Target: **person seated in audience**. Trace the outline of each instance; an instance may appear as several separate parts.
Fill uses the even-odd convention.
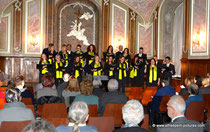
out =
[[[195,76],[194,79],[194,83],[199,87],[197,88],[201,88],[202,84],[202,80],[200,76]]]
[[[17,75],[19,76],[16,76],[14,81],[15,83],[15,88],[18,88],[19,89],[21,93],[21,97],[24,98],[31,98],[34,105],[34,96],[31,91],[24,87],[25,85],[24,77],[21,75]]]
[[[105,92],[105,91],[101,89],[102,83],[100,77],[96,77],[95,79],[94,77],[93,84],[93,95],[95,95],[99,97],[100,98]]]
[[[75,100],[74,98],[74,102],[80,101],[84,101],[85,102],[89,105],[95,105],[99,106],[98,99],[98,97],[94,95],[92,95],[93,89],[93,82],[90,80],[83,80],[80,85],[81,94],[76,95]]]
[[[201,125],[199,122],[192,120],[188,120],[184,115],[186,107],[185,101],[184,101],[183,97],[178,95],[175,95],[171,97],[167,104],[167,111],[168,115],[171,119],[171,122],[167,124],[164,124],[164,127],[157,127],[157,132],[203,132],[203,128],[198,126]]]
[[[188,87],[188,91],[190,95],[189,96],[185,101],[186,103],[186,111],[188,107],[190,103],[191,102],[203,102],[203,100],[202,96],[198,95],[199,91],[198,85],[194,84],[192,84]]]
[[[89,117],[88,113],[89,111],[88,106],[85,102],[79,101],[80,102],[75,102],[70,106],[68,116],[69,114],[68,118],[69,116],[69,122],[68,126],[61,125],[56,128],[57,130],[57,132],[99,132],[96,130],[98,129],[93,126],[87,126],[86,122],[87,122]]]
[[[34,116],[31,110],[27,108],[26,108],[25,104],[21,102],[21,93],[19,89],[15,88],[8,88],[6,91],[6,102],[8,102],[4,105],[4,109],[0,110],[0,126],[2,121],[19,121],[34,120]]]
[[[118,90],[118,81],[115,79],[110,79],[108,83],[108,88],[109,92],[103,94],[100,99],[99,106],[99,111],[98,109],[99,116],[103,116],[103,114],[105,110],[106,104],[123,104],[127,102],[127,98],[125,94],[119,91]]]
[[[35,87],[35,91],[38,91],[39,89],[43,89],[42,80],[40,84],[39,82]],[[56,89],[56,85],[54,84],[52,87],[52,89]],[[47,74],[42,77],[43,78],[45,76],[48,76],[50,74]],[[46,78],[47,77],[45,77],[45,78]]]
[[[169,80],[168,78],[164,78],[161,83],[163,87],[159,89],[158,90],[153,98],[151,103],[147,104],[149,105],[149,108],[151,108],[150,117],[150,121],[153,122],[154,114],[156,112],[160,112],[159,107],[162,100],[163,96],[168,95],[175,95],[175,89],[170,86],[172,85],[169,85]]]
[[[67,107],[67,109],[74,100],[76,95],[80,94],[80,89],[78,81],[74,76],[71,76],[69,79],[68,83],[67,84],[62,93],[63,98],[64,96],[65,102],[65,103]]]
[[[123,119],[125,123],[125,124],[121,129],[117,129],[113,132],[146,132],[146,130],[142,128],[140,128],[138,124],[143,120],[144,116],[144,110],[142,105],[139,101],[135,100],[130,100],[123,106],[122,111]]]
[[[43,88],[37,91],[36,96],[37,94],[37,99],[39,104],[50,103],[54,103],[59,100],[58,94],[56,89],[53,89],[52,86],[54,85],[55,81],[52,75],[48,74],[46,75],[42,78],[42,82]]]
[[[183,96],[185,94],[189,94],[188,91],[188,87],[191,86],[189,85],[193,83],[193,79],[191,77],[187,77],[184,82],[185,84],[185,86],[181,86],[182,88],[179,94],[179,95]]]
[[[209,77],[205,77],[204,79],[203,77],[202,84],[204,87],[201,87],[199,90],[199,95],[206,94],[210,94],[210,78]]]
[[[70,75],[67,73],[65,73],[63,77],[64,82],[59,85],[58,84],[57,90],[58,96],[61,100],[61,102],[64,102],[64,97],[62,95],[63,90],[64,90],[68,83]]]
[[[55,127],[53,126],[55,125],[53,125],[48,122],[44,120],[35,120],[33,121],[24,128],[22,132],[57,132]]]

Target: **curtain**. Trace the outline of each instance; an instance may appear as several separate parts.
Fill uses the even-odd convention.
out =
[[[182,53],[183,37],[183,20],[184,10],[183,3],[182,3],[176,8],[175,12],[174,21],[174,25],[173,30],[174,28],[173,35],[173,53],[172,62],[173,62],[175,66],[176,74],[175,73],[174,77],[181,77],[181,63]]]

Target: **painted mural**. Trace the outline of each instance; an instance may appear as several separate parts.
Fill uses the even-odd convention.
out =
[[[6,41],[8,41],[7,37],[8,39],[7,33],[8,35],[8,24],[7,26],[8,22],[8,18],[6,17],[5,17],[1,19],[0,22],[0,51],[7,51],[8,47],[8,42]]]
[[[4,7],[5,9],[7,5],[13,1],[15,0],[0,0],[0,14],[4,9]]]
[[[154,8],[155,8],[156,4],[158,1],[159,0],[120,0],[136,10],[137,11],[143,16],[146,21],[149,20],[150,17]]]
[[[145,52],[148,56],[152,56],[152,48],[153,42],[152,35],[153,37],[152,30],[152,26],[151,26],[147,29],[146,29],[143,27],[139,25],[140,30],[138,31],[140,31],[139,35],[140,33],[140,38],[139,42],[140,40],[139,45],[140,43],[139,47],[143,47],[144,49],[144,54]]]
[[[192,41],[192,52],[195,53],[206,53],[207,49],[207,0],[194,0],[193,9],[193,24]]]
[[[127,13],[126,15],[126,10],[122,9],[122,8],[115,5],[113,5],[114,20],[112,24],[113,28],[112,26],[113,29],[112,44],[115,50],[117,50],[117,49],[119,45],[124,45],[122,46],[126,47],[126,17]]]

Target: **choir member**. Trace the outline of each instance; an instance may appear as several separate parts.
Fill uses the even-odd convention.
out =
[[[96,76],[101,76],[102,74],[103,66],[101,62],[99,61],[99,57],[97,54],[95,57],[95,60],[91,63],[90,68],[91,66],[91,70],[93,77]]]
[[[39,82],[41,82],[42,77],[47,73],[49,72],[50,64],[50,63],[47,58],[46,54],[42,53],[41,56],[39,64],[37,66],[37,70],[38,68],[40,72],[39,77]]]
[[[109,45],[106,52],[104,52],[103,56],[104,54],[104,59],[106,63],[108,61],[108,57],[111,56],[112,56],[114,61],[115,57],[115,56],[113,52],[113,46],[111,45]],[[118,62],[117,59],[116,61]]]
[[[74,62],[72,66],[73,71],[72,75],[75,76],[75,79],[76,77],[79,83],[79,85],[82,80],[82,76],[83,70],[82,64],[80,60],[80,56],[75,56]]]
[[[175,75],[175,68],[173,64],[171,64],[170,60],[171,60],[169,56],[165,57],[165,63],[167,63],[162,66],[162,71],[160,72],[162,72],[164,76],[169,78],[169,83],[171,86],[172,79],[172,75]]]
[[[123,55],[119,60],[119,64],[117,66],[117,77],[119,84],[119,91],[122,87],[122,92],[125,93],[125,83],[127,75],[127,71],[129,68],[128,69],[127,65],[125,61],[125,57]]]
[[[74,54],[71,50],[71,44],[67,44],[67,51],[69,62],[73,62],[74,60]]]
[[[65,70],[63,62],[62,63],[61,58],[59,54],[56,55],[56,60],[54,64],[53,65],[55,82],[56,86],[57,86],[63,82],[63,72],[65,72]]]
[[[47,48],[43,49],[43,50],[42,54],[43,52],[47,57],[48,58],[49,58],[50,50],[51,52],[51,47],[55,45],[53,43],[49,43]]]
[[[154,55],[153,58],[155,59],[155,63],[158,69],[161,71],[162,65],[158,60],[157,57],[157,55]]]
[[[57,53],[55,50],[55,47],[53,43],[50,47],[50,48],[48,56],[48,60],[50,63],[51,64],[55,61],[55,57]]]
[[[130,67],[131,67],[130,75],[131,81],[132,86],[136,86],[137,84],[136,85],[137,81],[136,83],[137,78],[136,80],[139,68],[139,60],[138,56],[135,56],[133,60],[133,62],[132,62]]]
[[[131,56],[130,58],[129,49],[127,48],[125,48],[122,55],[125,57],[125,61],[127,64],[128,69],[130,66]],[[126,86],[129,86],[129,80],[130,74],[130,70],[128,70],[127,73],[126,82]]]
[[[76,47],[76,52],[74,54],[75,56],[79,56],[80,60],[80,62],[82,65],[83,68],[84,64],[84,55],[82,51],[81,50],[81,45],[79,43]]]
[[[115,69],[116,65],[113,60],[113,58],[114,57],[110,56],[109,55],[108,60],[105,64],[104,67],[104,74],[108,76],[109,79],[114,79],[115,77]]]
[[[61,58],[62,64],[63,62],[64,67],[67,67],[69,62],[68,60],[69,60],[68,56],[67,49],[66,45],[62,45],[61,52],[60,50],[59,54]]]
[[[156,66],[156,62],[154,58],[152,58],[151,61],[150,65],[149,63],[148,65],[146,69],[145,68],[145,73],[147,73],[146,85],[149,86],[158,86],[160,83],[160,69]]]
[[[146,63],[144,61],[142,57],[140,57],[139,60],[139,64],[138,69],[137,76],[135,80],[137,88],[138,87],[143,87],[144,85],[144,71],[146,67]]]
[[[147,54],[144,54],[143,51],[143,47],[140,47],[139,50],[139,54],[134,55],[140,57],[138,58],[142,57],[143,58],[143,62],[147,64]]]
[[[96,53],[96,49],[94,45],[92,44],[87,47],[87,52],[85,53],[86,63],[85,68],[85,72],[91,74],[91,70],[90,65],[94,60]]]
[[[116,54],[116,60],[118,63],[119,58],[123,55],[123,46],[121,44],[119,47],[119,50]]]

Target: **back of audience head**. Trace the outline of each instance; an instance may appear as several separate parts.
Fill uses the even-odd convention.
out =
[[[75,132],[79,132],[80,131],[78,125],[81,124],[85,124],[88,119],[89,115],[88,114],[89,110],[87,105],[86,103],[81,101],[81,102],[79,101],[77,102],[75,102],[70,106],[69,111],[69,119],[70,123],[71,123],[75,124],[73,126],[73,130],[71,131]]]
[[[193,78],[189,77],[188,76],[185,80],[185,84],[186,88],[191,84],[193,83]]]
[[[200,76],[195,76],[194,79],[194,83],[198,85],[199,89],[202,85],[202,80]]]
[[[108,83],[108,87],[109,91],[117,91],[118,89],[118,81],[115,79],[110,79]]]
[[[162,86],[165,87],[163,86],[168,86],[169,85],[169,81],[168,77],[164,77],[161,82]]]
[[[69,80],[70,75],[67,73],[66,72],[63,76],[63,78],[64,82],[68,82]]]
[[[206,87],[210,86],[210,78],[208,77],[206,77],[202,79],[202,84],[205,88]]]
[[[83,80],[80,84],[80,86],[81,94],[85,95],[89,96],[87,95],[92,95],[93,89],[93,82],[90,80]]]
[[[130,124],[137,125],[143,120],[144,116],[144,112],[142,104],[139,101],[135,100],[130,100],[123,106],[122,110],[123,120],[124,120],[126,124]]]
[[[182,96],[178,95],[175,95],[171,97],[167,104],[168,114],[168,115],[171,119],[177,116],[184,115],[185,110],[186,108],[186,104]]]
[[[21,75],[17,75],[19,76],[16,76],[14,80],[15,84],[15,87],[20,88],[20,87],[23,88],[25,84],[24,79],[25,78]]]
[[[188,91],[190,95],[198,95],[199,91],[199,89],[198,85],[194,84],[190,84],[188,88]]]
[[[65,89],[66,90],[70,90],[72,93],[72,91],[76,92],[80,91],[80,89],[78,81],[74,76],[70,76],[72,77],[69,77],[69,81]]]
[[[100,88],[102,84],[101,80],[98,76],[97,78],[94,78],[93,83],[93,87],[96,88]]]
[[[11,103],[20,102],[21,100],[21,93],[19,89],[15,88],[10,88],[6,90],[6,95],[5,93],[6,97],[6,101],[7,103]]]
[[[52,87],[54,85],[55,81],[52,75],[50,74],[45,74],[42,79],[42,83],[43,87]]]
[[[35,120],[33,121],[25,127],[23,131],[21,132],[56,132],[56,128],[51,124],[48,122],[44,120]]]

